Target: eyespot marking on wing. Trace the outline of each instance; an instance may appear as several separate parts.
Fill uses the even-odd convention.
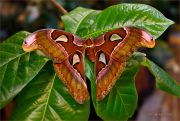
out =
[[[80,62],[80,58],[78,54],[74,54],[73,57],[73,61],[72,65],[76,65],[75,64]]]
[[[122,38],[120,35],[116,34],[112,34],[110,38],[110,42],[111,41],[121,40]]]
[[[68,33],[61,30],[55,30],[51,32],[50,35],[53,40],[57,42],[68,42],[69,38],[69,37]]]
[[[107,62],[106,64],[106,58],[104,53],[101,53],[99,57],[99,61],[105,64],[106,66]]]
[[[62,35],[60,36],[55,40],[56,42],[60,41],[64,42],[68,42],[68,39],[66,35]]]

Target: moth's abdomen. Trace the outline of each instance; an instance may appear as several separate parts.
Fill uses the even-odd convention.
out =
[[[93,62],[95,62],[96,58],[95,55],[94,48],[90,47],[92,48],[87,48],[86,50],[89,61],[90,60]]]
[[[68,62],[69,61],[64,61],[63,63],[59,63],[59,64],[54,63],[54,67],[57,74],[60,79],[67,87],[70,93],[79,104],[82,104],[87,100],[88,96],[88,92],[85,82],[82,78],[80,74],[73,68],[72,67]]]

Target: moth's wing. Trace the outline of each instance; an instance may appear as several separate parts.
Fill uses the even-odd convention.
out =
[[[67,59],[68,55],[68,53],[67,53],[62,45],[57,45],[55,41],[52,39],[51,34],[54,30],[55,29],[43,29],[36,31],[29,35],[24,41],[22,47],[24,50],[24,51],[28,52],[30,51],[39,50],[45,55],[49,57],[54,61],[56,61],[60,63]]]
[[[54,64],[54,67],[57,74],[60,79],[67,87],[70,93],[78,103],[82,104],[88,97],[88,93],[85,81],[84,74],[84,63],[83,59],[84,55],[84,47],[82,39],[79,38],[70,33],[61,30],[49,29],[44,29],[35,32],[31,34],[31,35],[27,37],[23,44],[23,49],[26,51],[32,51],[36,49],[40,50],[47,56],[51,58]]]
[[[58,76],[64,83],[68,88],[71,94],[78,103],[83,104],[88,97],[88,92],[87,87],[85,82],[84,71],[84,55],[85,49],[84,42],[81,38],[76,36],[72,34],[67,32],[63,32],[58,30],[56,30],[51,33],[51,35],[52,39],[58,44],[62,46],[68,54],[68,58],[64,61],[62,63],[54,62],[54,67]]]
[[[105,34],[97,38],[95,41],[94,51],[96,60],[95,61],[95,71],[97,88],[96,93],[97,100],[102,100],[110,91],[122,73],[125,68],[126,64],[126,62],[135,50],[142,46],[149,47],[153,47],[154,45],[154,41],[151,36],[144,31],[138,28],[126,27],[127,28],[122,28],[108,32]],[[104,44],[99,44],[99,43],[103,43]]]
[[[85,81],[84,80],[76,69],[73,68],[68,61],[64,61],[63,63],[55,63],[53,64],[56,72],[58,76],[63,82],[67,87],[70,93],[76,101],[77,102],[80,104],[82,104],[86,101],[88,97],[88,93]]]

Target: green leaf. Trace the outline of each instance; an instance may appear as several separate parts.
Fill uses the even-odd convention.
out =
[[[88,36],[91,35],[89,36],[95,37],[99,35],[99,34],[103,34],[105,32],[118,28],[126,26],[133,26],[142,28],[146,30],[156,38],[160,36],[167,28],[167,27],[173,23],[172,21],[165,18],[164,15],[154,8],[148,5],[142,4],[118,4],[120,5],[115,5],[108,8],[102,11],[96,19],[94,23],[91,28],[93,28],[89,34],[88,32]]]
[[[91,91],[93,102],[97,115],[103,119],[104,120],[126,120],[132,116],[135,110],[137,103],[137,93],[136,91],[134,77],[137,71],[137,66],[133,66],[126,68],[122,75],[121,76],[117,81],[115,86],[114,86],[109,94],[101,101],[96,101],[96,86],[94,76],[94,64],[92,63],[87,59],[85,59],[86,63],[85,62],[86,66],[85,72],[87,77],[90,79],[91,83]]]
[[[81,36],[79,35],[84,35],[85,32],[85,34],[90,30],[88,30],[90,26],[94,23],[94,19],[100,11],[97,11],[90,9],[79,7],[75,9],[67,14],[66,14],[63,16],[61,18],[64,24],[66,32],[67,31],[72,33],[76,33],[74,34]]]
[[[22,31],[24,32],[20,32],[12,36],[8,39],[2,43],[0,45],[0,92],[0,109],[2,108],[10,101],[27,85],[38,73],[45,64],[47,61],[47,59],[43,57],[36,54],[34,53],[36,52],[30,53],[25,53],[22,49],[22,43],[24,39],[24,38],[30,33]]]
[[[138,27],[144,29],[154,36],[156,38],[160,36],[167,28],[169,26],[174,23],[171,20],[167,19],[164,15],[154,8],[148,5],[142,4],[119,4],[107,8],[102,11],[102,12],[98,11],[96,12],[90,9],[80,8],[78,8],[63,16],[62,19],[66,30],[73,33],[78,35],[81,37],[86,39],[90,37],[96,37],[108,31],[127,26],[131,26]]]
[[[146,58],[147,59],[143,62],[142,63],[143,66],[147,67],[150,71],[155,77],[156,81],[156,87],[167,92],[179,97],[180,97],[180,85],[178,85],[176,81],[171,77],[162,69],[154,63],[148,59]]]
[[[55,73],[51,62],[48,62],[40,72],[22,91],[18,97],[11,118],[13,120],[24,120],[22,121],[28,120],[39,121],[48,120],[52,121],[59,120],[80,120],[85,121],[83,120],[88,120],[89,114],[89,101],[82,105],[81,104],[77,104],[70,94],[69,93],[67,89],[58,78]]]

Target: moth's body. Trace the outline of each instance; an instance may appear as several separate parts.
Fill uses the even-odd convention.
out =
[[[124,27],[126,28],[122,28],[108,32],[105,34],[100,36],[94,40],[90,38],[85,41],[78,37],[70,33],[59,30],[48,29],[36,32],[28,37],[25,41],[23,47],[25,51],[31,51],[35,49],[39,49],[46,55],[50,57],[53,61],[55,70],[58,76],[63,82],[67,87],[70,93],[78,103],[82,104],[88,97],[88,93],[85,81],[84,72],[84,57],[85,49],[89,59],[93,62],[95,62],[95,73],[96,85],[97,85],[96,89],[97,95],[96,93],[97,100],[102,100],[110,91],[120,76],[124,69],[127,61],[134,51],[141,47],[149,47],[149,48],[153,47],[155,43],[152,37],[144,31],[140,29],[136,28],[128,27]]]

